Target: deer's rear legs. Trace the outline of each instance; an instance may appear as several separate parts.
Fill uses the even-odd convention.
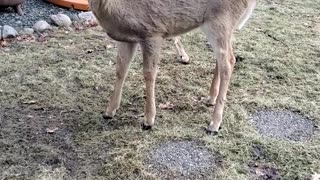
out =
[[[116,67],[116,80],[113,94],[112,95],[108,106],[106,112],[103,117],[107,119],[112,118],[115,114],[117,109],[119,108],[121,99],[123,86],[128,70],[130,62],[134,57],[137,48],[137,44],[135,43],[131,43],[119,42],[118,47],[118,51]]]
[[[148,39],[143,42],[141,42],[141,46],[143,51],[143,72],[146,85],[146,91],[145,112],[145,119],[143,124],[142,127],[144,130],[148,130],[152,128],[153,127],[156,113],[155,96],[155,82],[157,74],[161,46],[163,39],[160,37],[154,37]]]

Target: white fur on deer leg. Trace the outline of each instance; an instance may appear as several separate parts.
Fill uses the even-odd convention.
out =
[[[217,97],[214,97],[208,96],[206,102],[206,104],[210,106],[214,106],[216,102]]]
[[[209,134],[213,134],[214,135],[218,134],[219,129],[220,125],[220,122],[219,125],[215,125],[213,120],[212,122],[211,120],[209,127],[207,129],[207,133]]]
[[[145,120],[142,124],[142,129],[145,130],[151,130],[153,128],[154,124],[154,120],[153,118],[150,124],[150,120],[148,123],[148,121],[145,117]]]
[[[116,112],[116,110],[110,112],[107,110],[103,116],[104,119],[111,119],[115,116]]]
[[[186,53],[185,55],[181,55],[179,61],[184,64],[188,64],[189,63],[189,59],[190,59],[188,55]]]

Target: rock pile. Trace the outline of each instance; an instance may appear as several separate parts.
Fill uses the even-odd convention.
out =
[[[24,28],[18,32],[14,27],[7,25],[0,26],[0,39],[16,38],[19,34],[28,34],[30,35],[36,32],[42,33],[46,31],[54,29],[52,27],[53,24],[54,25],[63,28],[70,28],[73,24],[73,22],[80,22],[84,23],[97,24],[96,18],[95,17],[92,12],[83,12],[78,14],[71,17],[65,14],[59,13],[60,14],[51,15],[50,18],[52,22],[48,22],[44,20],[40,20],[35,23],[32,28],[30,27]]]

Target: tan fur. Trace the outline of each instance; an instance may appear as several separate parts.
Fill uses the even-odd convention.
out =
[[[189,63],[189,59],[190,59],[184,48],[182,43],[181,42],[181,37],[177,36],[179,37],[174,37],[173,39],[176,51],[177,51],[178,57],[178,62],[182,63],[183,64],[187,64]]]
[[[223,111],[230,79],[235,61],[233,53],[231,40],[234,29],[239,28],[236,26],[243,26],[250,16],[256,4],[256,0],[90,0],[90,6],[100,24],[110,37],[120,42],[117,60],[117,78],[114,92],[109,105],[106,111],[106,117],[113,117],[120,104],[122,88],[127,72],[130,61],[134,58],[137,44],[140,44],[143,52],[143,71],[146,84],[146,94],[145,117],[144,127],[149,127],[153,126],[156,112],[155,97],[155,82],[160,55],[161,44],[165,38],[174,37],[200,27],[210,41],[216,52],[217,62],[214,78],[210,89],[208,101],[210,105],[215,103],[215,107],[208,131],[218,131],[222,120]],[[176,48],[179,53],[187,56],[179,39],[175,39]]]

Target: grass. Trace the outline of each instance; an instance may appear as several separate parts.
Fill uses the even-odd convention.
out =
[[[320,171],[320,137],[317,133],[309,142],[293,142],[264,138],[257,133],[253,127],[249,125],[247,119],[250,113],[264,109],[286,109],[298,112],[310,118],[316,125],[320,126],[320,48],[320,4],[315,1],[275,1],[261,0],[249,24],[240,32],[236,32],[235,52],[239,60],[236,65],[228,95],[228,100],[224,115],[223,130],[215,137],[206,135],[203,130],[210,117],[208,109],[199,99],[206,96],[213,74],[214,61],[212,52],[206,45],[204,36],[197,31],[184,35],[183,42],[191,59],[191,65],[182,65],[176,62],[175,53],[172,42],[167,41],[163,48],[160,69],[156,87],[156,104],[170,102],[175,105],[174,110],[157,110],[156,129],[151,132],[145,132],[140,129],[139,114],[143,113],[144,93],[141,52],[132,64],[126,83],[121,107],[114,120],[106,121],[100,117],[112,92],[115,75],[115,61],[116,51],[115,42],[111,40],[98,28],[66,33],[62,30],[55,33],[45,42],[16,42],[5,48],[0,48],[0,152],[0,178],[19,179],[158,179],[146,163],[148,151],[161,142],[168,140],[192,140],[201,142],[213,152],[219,153],[222,158],[222,165],[207,179],[252,179],[254,175],[250,171],[250,163],[276,168],[282,179],[304,179]],[[58,131],[53,136],[42,132],[45,127],[59,127]],[[253,153],[257,148],[262,158],[255,158]]]

